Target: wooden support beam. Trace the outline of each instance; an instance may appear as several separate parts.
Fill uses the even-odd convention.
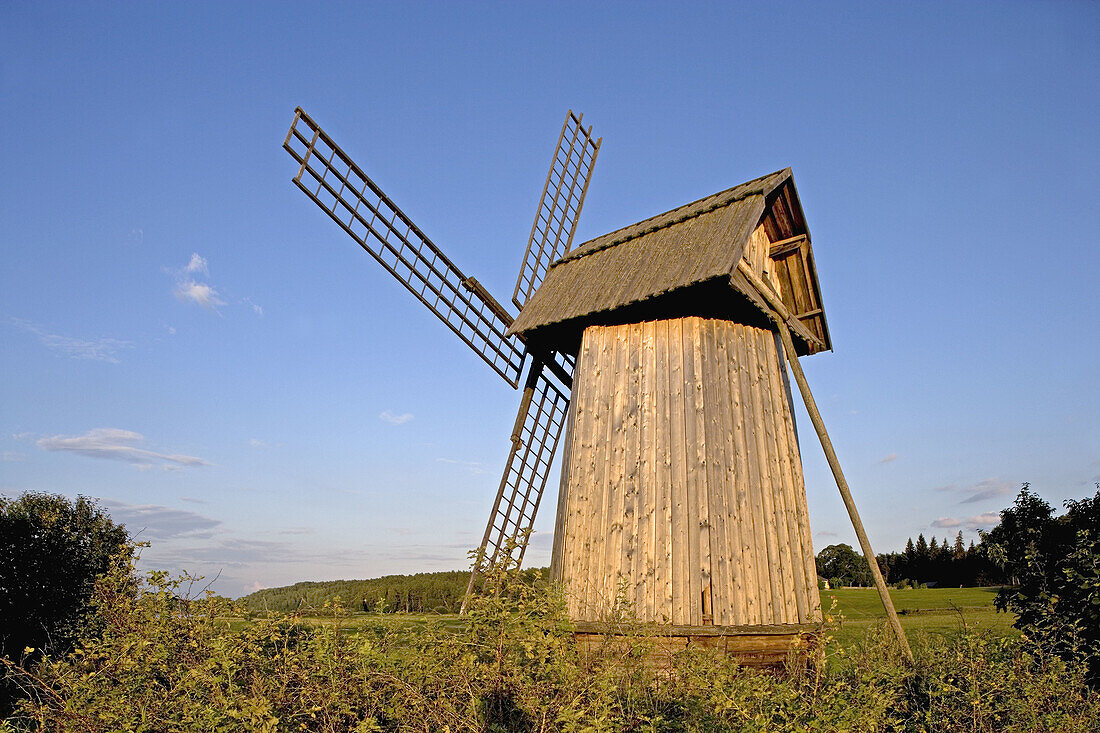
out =
[[[913,663],[913,655],[891,599],[873,550],[842,470],[838,459],[807,381],[799,363],[788,326],[800,325],[770,289],[763,285],[743,260],[739,264],[739,268],[752,284],[758,288],[775,311],[776,319],[786,356],[805,403],[809,416],[821,443],[855,531],[887,615],[887,619],[897,639],[902,652],[907,661]]]
[[[769,257],[774,260],[797,251],[801,248],[804,243],[808,241],[808,236],[804,234],[778,241],[772,244],[769,250]]]
[[[826,350],[825,343],[815,335],[791,313],[774,289],[759,277],[743,258],[738,264],[737,269],[769,304],[774,312],[768,315],[778,324],[785,321],[791,330],[818,351]]]

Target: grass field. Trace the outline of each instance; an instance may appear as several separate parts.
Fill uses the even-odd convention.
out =
[[[914,646],[920,645],[929,635],[947,635],[956,633],[966,627],[1008,634],[1012,632],[1011,625],[1015,618],[1014,614],[997,612],[993,605],[997,588],[934,588],[930,589],[891,590],[891,595],[903,626]],[[821,591],[822,609],[839,623],[832,631],[833,643],[848,647],[862,639],[872,627],[885,624],[885,613],[875,589],[845,588]],[[387,628],[416,627],[431,623],[440,623],[457,631],[464,621],[455,614],[368,614],[356,612],[339,619],[340,625],[350,634],[378,633]],[[303,618],[307,624],[331,626],[335,621],[332,616],[312,616]],[[230,625],[239,628],[248,622],[243,619],[232,619]]]
[[[927,589],[891,590],[891,597],[904,628],[914,644],[920,643],[922,635],[956,633],[966,627],[1009,634],[1015,614],[999,612],[992,605],[998,588],[931,588]],[[833,634],[838,644],[848,645],[862,638],[872,626],[885,623],[885,612],[875,589],[846,588],[821,591],[822,606],[825,612],[841,618],[840,626]]]

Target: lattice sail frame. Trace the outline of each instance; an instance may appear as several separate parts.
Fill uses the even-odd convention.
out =
[[[531,364],[511,438],[512,445],[462,605],[462,613],[471,594],[477,589],[477,580],[486,568],[504,565],[520,566],[522,562],[553,461],[567,419],[570,395],[552,382],[544,372],[544,365],[536,360]]]
[[[569,394],[556,386],[542,371],[542,365],[535,363],[530,371],[511,438],[512,446],[483,541],[486,563],[496,564],[502,561],[506,552],[518,565],[522,560],[526,546],[525,536],[531,530],[547,480],[568,411]],[[508,542],[517,539],[522,540],[509,551]]]
[[[520,337],[506,335],[513,318],[475,279],[465,276],[401,210],[300,107],[282,146],[300,164],[294,183],[513,387],[517,387],[527,353]],[[567,417],[574,362],[570,356],[553,352],[532,360],[511,439],[512,445],[480,548],[481,561],[471,575],[467,597],[484,567],[507,561],[521,564]],[[602,138],[592,141],[591,128],[581,129],[581,117],[569,111],[562,129],[534,223],[513,300],[520,307],[541,282],[551,262],[568,252]],[[550,380],[547,370],[557,377],[564,389]]]
[[[544,187],[512,298],[513,302],[520,310],[540,284],[552,263],[569,252],[602,138],[593,140],[591,125],[586,131],[581,124],[583,115],[577,115],[570,109],[563,125]]]
[[[506,334],[512,318],[476,281],[466,276],[438,248],[302,109],[298,108],[283,146],[301,166],[293,182],[395,277],[514,388],[519,384],[526,353],[520,338]]]

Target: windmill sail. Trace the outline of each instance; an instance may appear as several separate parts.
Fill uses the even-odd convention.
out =
[[[564,122],[533,225],[512,299],[514,304],[521,309],[542,281],[551,263],[569,252],[592,172],[602,139],[593,140],[591,125],[586,131],[581,125],[582,117],[570,110]]]
[[[518,387],[526,352],[520,339],[506,334],[513,318],[474,279],[466,276],[442,252],[305,112],[299,108],[282,147],[301,165],[293,182],[366,250],[513,387]]]
[[[510,563],[518,564],[522,561],[530,534],[567,416],[570,395],[552,382],[543,371],[543,364],[535,360],[529,372],[511,438],[512,446],[480,548],[480,557],[470,579],[466,597],[473,591],[480,572],[485,567]]]

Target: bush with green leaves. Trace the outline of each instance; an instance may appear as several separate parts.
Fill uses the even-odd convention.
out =
[[[982,537],[991,558],[1004,567],[1016,584],[999,591],[996,603],[999,608],[1019,614],[1015,624],[1035,646],[1068,659],[1084,661],[1088,665],[1090,683],[1100,687],[1100,485],[1095,497],[1065,501],[1066,513],[1054,517],[1054,508],[1025,484],[1013,506],[1001,512],[1001,524]]]
[[[329,604],[323,624],[292,615],[232,623],[233,604],[215,597],[185,601],[192,579],[153,574],[139,593],[132,592],[132,566],[124,561],[98,583],[93,602],[103,633],[82,641],[70,655],[49,658],[20,677],[30,692],[19,715],[6,723],[6,731],[302,731],[364,733],[368,731],[877,731],[1091,731],[1100,715],[1100,699],[1083,685],[1081,668],[1056,656],[1023,653],[1019,640],[965,634],[919,647],[916,667],[903,664],[886,629],[879,629],[854,648],[827,647],[828,665],[778,674],[748,670],[704,650],[692,649],[675,656],[666,670],[656,671],[647,660],[656,640],[641,626],[627,640],[582,656],[578,652],[560,593],[538,579],[513,572],[492,572],[463,625],[381,623],[365,628],[352,622],[339,598]]]
[[[132,552],[126,528],[117,524],[90,499],[79,497],[74,501],[63,496],[31,492],[14,499],[0,497],[0,656],[32,663],[43,653],[64,656],[77,638],[93,633],[100,620],[91,613],[89,604],[97,577],[110,569],[112,558]],[[0,673],[0,716],[10,709],[14,693],[8,681]]]

